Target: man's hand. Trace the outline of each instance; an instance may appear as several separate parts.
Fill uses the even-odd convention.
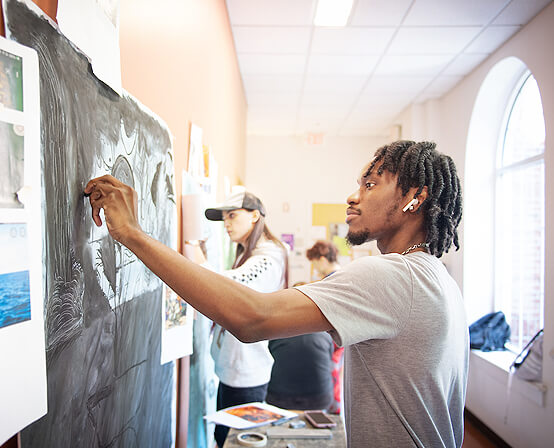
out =
[[[141,231],[137,216],[137,194],[132,188],[110,175],[103,176],[90,180],[86,186],[84,192],[89,198],[92,209],[92,218],[97,226],[101,226],[100,210],[103,209],[107,227],[110,234],[114,239],[124,244],[127,237],[134,231]]]

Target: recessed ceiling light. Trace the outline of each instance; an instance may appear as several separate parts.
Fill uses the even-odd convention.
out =
[[[353,4],[353,0],[318,0],[317,10],[313,22],[315,26],[330,27],[343,27],[347,24]]]

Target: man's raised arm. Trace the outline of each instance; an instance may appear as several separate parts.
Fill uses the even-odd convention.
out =
[[[177,252],[144,233],[137,220],[137,205],[136,192],[130,187],[111,176],[107,175],[89,181],[84,191],[89,198],[92,209],[92,216],[97,227],[102,225],[100,210],[103,209],[107,227],[112,237],[127,247],[155,274],[188,303],[201,313],[218,323],[244,342],[250,342],[332,329],[330,324],[315,304],[302,293],[294,289],[289,289],[267,294],[257,292],[232,280],[208,270],[188,260]]]

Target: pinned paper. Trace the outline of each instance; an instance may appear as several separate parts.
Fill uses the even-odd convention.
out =
[[[119,0],[58,0],[57,21],[63,34],[89,58],[94,75],[120,95],[122,91],[121,80],[120,52],[119,41],[119,20],[120,4]]]

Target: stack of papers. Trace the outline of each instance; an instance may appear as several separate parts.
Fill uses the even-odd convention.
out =
[[[260,426],[283,419],[291,419],[299,416],[296,413],[270,405],[266,403],[258,402],[253,402],[223,409],[212,414],[206,415],[204,418],[214,423],[238,429],[245,429]]]

